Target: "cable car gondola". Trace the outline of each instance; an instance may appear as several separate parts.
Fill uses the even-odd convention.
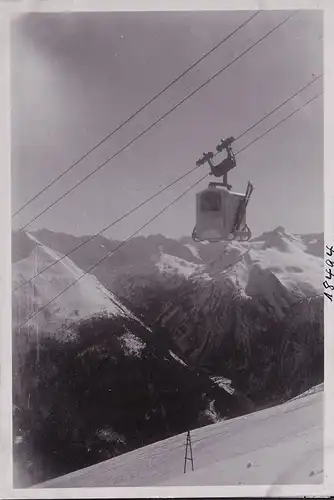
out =
[[[210,167],[210,175],[217,177],[223,177],[223,182],[210,182],[208,188],[203,190],[196,195],[196,225],[192,234],[193,239],[197,242],[203,241],[214,242],[235,240],[240,241],[248,241],[251,237],[251,233],[246,221],[246,210],[249,200],[254,188],[249,181],[247,187],[245,194],[230,191],[232,187],[228,182],[227,175],[229,171],[236,167],[236,161],[231,145],[234,141],[233,136],[221,141],[217,148],[217,154],[226,149],[227,156],[222,162],[216,165],[212,161],[215,155],[211,152],[203,154],[203,157],[195,164],[200,165],[208,163]]]

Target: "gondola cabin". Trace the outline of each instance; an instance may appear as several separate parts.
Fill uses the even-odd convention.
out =
[[[193,233],[193,237],[195,241],[207,241],[211,242],[220,241],[226,241],[234,239],[241,240],[247,240],[252,236],[246,223],[246,204],[247,194],[242,194],[230,191],[226,188],[209,187],[196,194],[196,226]]]

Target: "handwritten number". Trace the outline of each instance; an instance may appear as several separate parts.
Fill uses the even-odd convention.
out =
[[[332,271],[332,269],[328,268],[330,269],[326,269],[326,273],[327,273],[325,276],[326,280],[329,280],[333,278],[334,274]]]
[[[323,284],[324,288],[332,290],[334,290],[334,286],[329,284],[327,281],[324,281]]]
[[[332,256],[334,253],[334,247],[332,246],[329,247],[327,244],[326,247],[328,251],[328,252],[325,253],[329,256]]]
[[[326,281],[322,282],[325,289],[328,289],[332,291],[334,290],[334,285],[332,285],[326,280],[331,280],[334,276],[334,271],[333,273],[332,269],[334,266],[334,261],[330,259],[326,259],[326,265],[330,267],[325,270],[325,277]],[[332,246],[326,245],[326,255],[330,257],[334,255],[334,245],[330,245]],[[324,291],[324,294],[332,303],[333,299],[333,295],[329,293]]]

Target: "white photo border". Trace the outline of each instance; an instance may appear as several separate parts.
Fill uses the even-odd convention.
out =
[[[0,0],[0,60],[1,64],[0,79],[0,151],[1,155],[0,172],[0,226],[1,230],[0,257],[0,351],[1,358],[0,371],[0,495],[5,498],[97,498],[200,497],[259,497],[275,495],[286,497],[299,496],[326,496],[334,494],[334,424],[334,382],[334,339],[333,335],[334,315],[334,304],[325,299],[325,431],[324,448],[325,458],[324,481],[323,485],[284,485],[272,490],[270,485],[260,485],[200,487],[140,487],[48,489],[12,489],[12,423],[11,320],[11,268],[10,149],[11,142],[10,131],[10,22],[17,16],[33,12],[43,13],[52,12],[140,11],[231,10],[322,10],[324,18],[324,183],[325,245],[334,245],[334,169],[332,165],[332,150],[334,123],[333,91],[334,87],[334,2],[330,0],[325,1],[305,0],[194,0],[139,0],[37,0],[33,1],[17,0]]]

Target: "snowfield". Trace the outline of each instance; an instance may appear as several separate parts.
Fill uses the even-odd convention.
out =
[[[323,392],[318,388],[313,394],[304,396],[284,404],[244,416],[204,427],[191,432],[195,470],[191,472],[191,462],[188,460],[187,473],[183,474],[186,434],[178,435],[95,465],[35,486],[34,488],[68,488],[130,486],[140,486],[261,485],[271,485],[271,494],[279,493],[279,485],[290,484],[311,485],[323,483]]]
[[[288,289],[295,290],[299,289],[306,294],[314,292],[320,293],[323,274],[323,264],[321,259],[312,255],[306,253],[296,245],[290,244],[286,251],[275,248],[266,248],[250,251],[250,256],[253,260],[253,264],[258,263],[264,269],[268,269],[272,271]]]
[[[196,264],[166,253],[161,253],[159,261],[156,263],[156,267],[158,268],[161,273],[176,273],[184,276],[188,278],[194,274],[203,270],[204,266]]]

